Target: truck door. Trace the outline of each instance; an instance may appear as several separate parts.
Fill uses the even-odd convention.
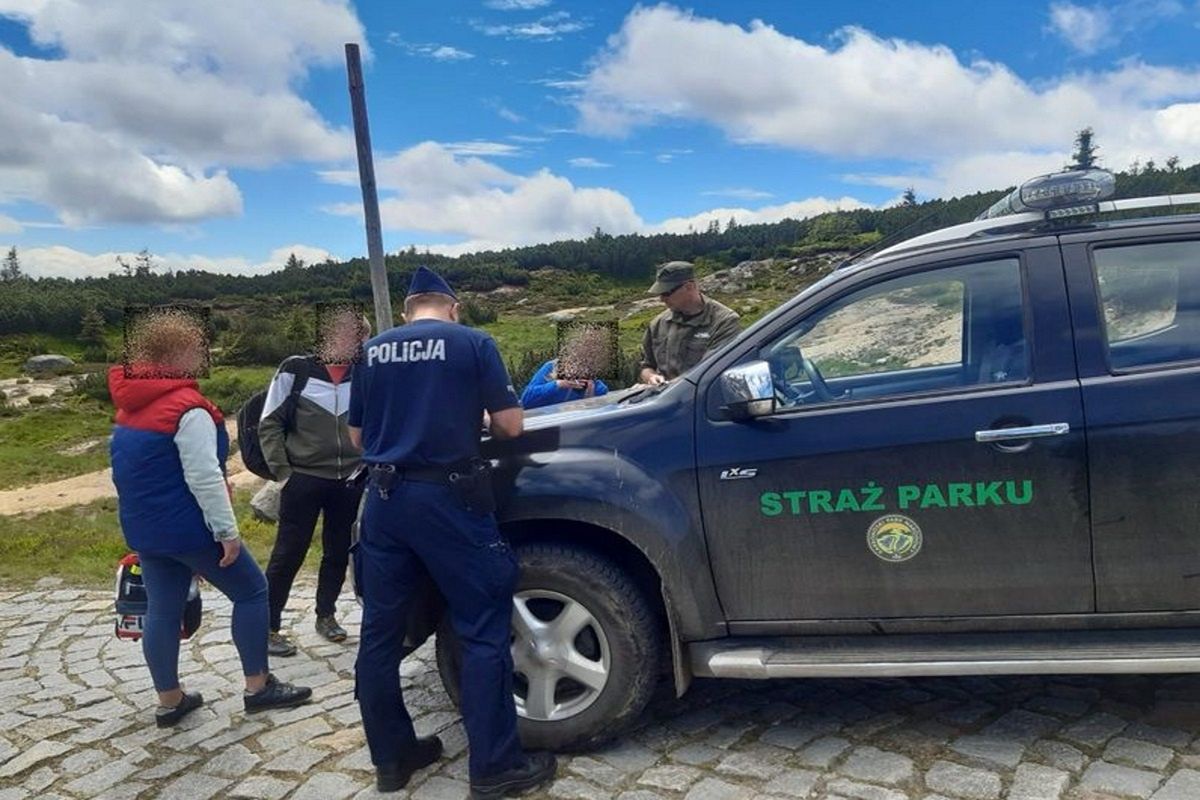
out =
[[[914,259],[886,271],[866,270],[830,285],[703,376],[697,424],[698,477],[705,527],[720,598],[731,622],[756,621],[742,632],[787,632],[789,621],[841,619],[1090,612],[1094,606],[1082,405],[1074,363],[1062,261],[1056,239],[1046,238],[1039,247],[932,264]],[[778,403],[774,415],[745,422],[730,421],[719,411],[720,370],[756,358],[770,362]]]
[[[1190,237],[1148,237],[1130,242],[1128,231],[1104,231],[1064,239],[1064,253],[1079,344],[1078,355],[1087,428],[1098,610],[1112,612],[1200,609],[1200,431],[1200,228],[1192,225]]]

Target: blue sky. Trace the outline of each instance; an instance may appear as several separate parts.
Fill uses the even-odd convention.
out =
[[[0,245],[15,245],[32,274],[76,276],[109,272],[117,255],[149,247],[163,265],[249,273],[280,267],[290,251],[310,260],[365,253],[342,46],[360,40],[367,50],[366,79],[387,249],[422,248],[451,253],[583,236],[598,226],[612,233],[703,228],[712,217],[752,222],[893,202],[908,185],[922,197],[947,196],[1005,185],[1062,166],[1078,128],[1094,126],[1106,165],[1122,169],[1135,159],[1200,161],[1200,0],[1119,0],[1115,2],[783,2],[779,0],[645,4],[564,0],[460,0],[350,3],[339,0],[259,0],[253,4],[155,3],[153,15],[137,0],[0,0],[0,133]]]

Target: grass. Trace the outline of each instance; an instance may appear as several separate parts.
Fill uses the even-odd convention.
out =
[[[121,535],[117,514],[117,500],[109,498],[89,504],[37,514],[16,516],[0,516],[0,586],[26,586],[47,575],[60,577],[70,584],[88,586],[110,586],[118,559],[129,551]],[[249,506],[250,490],[240,490],[235,495],[235,507],[244,544],[263,567],[275,539],[276,525],[255,520]],[[305,569],[315,569],[320,559],[320,537],[316,536],[305,563]]]
[[[47,482],[102,469],[108,465],[108,448],[105,441],[78,455],[68,455],[63,451],[74,445],[108,436],[111,426],[111,410],[98,402],[79,398],[72,398],[60,404],[31,408],[11,417],[0,417],[0,489],[4,489]]]

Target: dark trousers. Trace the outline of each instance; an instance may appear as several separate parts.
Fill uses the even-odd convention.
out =
[[[356,669],[356,691],[372,760],[376,765],[395,763],[416,738],[412,722],[403,702],[399,672],[407,616],[422,575],[427,572],[445,597],[453,626],[463,647],[461,707],[469,745],[469,771],[472,779],[486,778],[523,764],[524,757],[517,736],[510,643],[512,600],[519,572],[515,555],[500,536],[493,516],[466,511],[448,487],[430,483],[398,482],[384,501],[374,488],[369,488],[355,558],[356,578],[363,589],[363,617]]]
[[[294,472],[281,490],[278,533],[265,571],[269,587],[270,627],[273,632],[280,630],[282,615],[295,578],[308,552],[319,515],[323,515],[322,538],[323,553],[319,569],[315,612],[320,616],[334,615],[336,602],[344,583],[348,562],[352,526],[357,515],[362,489],[348,488],[343,480],[321,478]]]
[[[216,542],[202,550],[168,555],[139,554],[148,601],[142,643],[144,655],[157,691],[166,692],[179,687],[178,660],[180,645],[180,624],[193,574],[198,574],[232,601],[232,637],[246,676],[259,675],[267,672],[267,585],[252,555],[244,546],[233,564],[225,568],[218,565],[224,551]]]

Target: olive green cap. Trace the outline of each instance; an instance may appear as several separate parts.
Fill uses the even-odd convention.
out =
[[[660,295],[671,291],[685,283],[694,279],[694,266],[690,262],[682,261],[672,261],[659,266],[656,273],[656,281],[650,288],[647,293],[653,295]]]

